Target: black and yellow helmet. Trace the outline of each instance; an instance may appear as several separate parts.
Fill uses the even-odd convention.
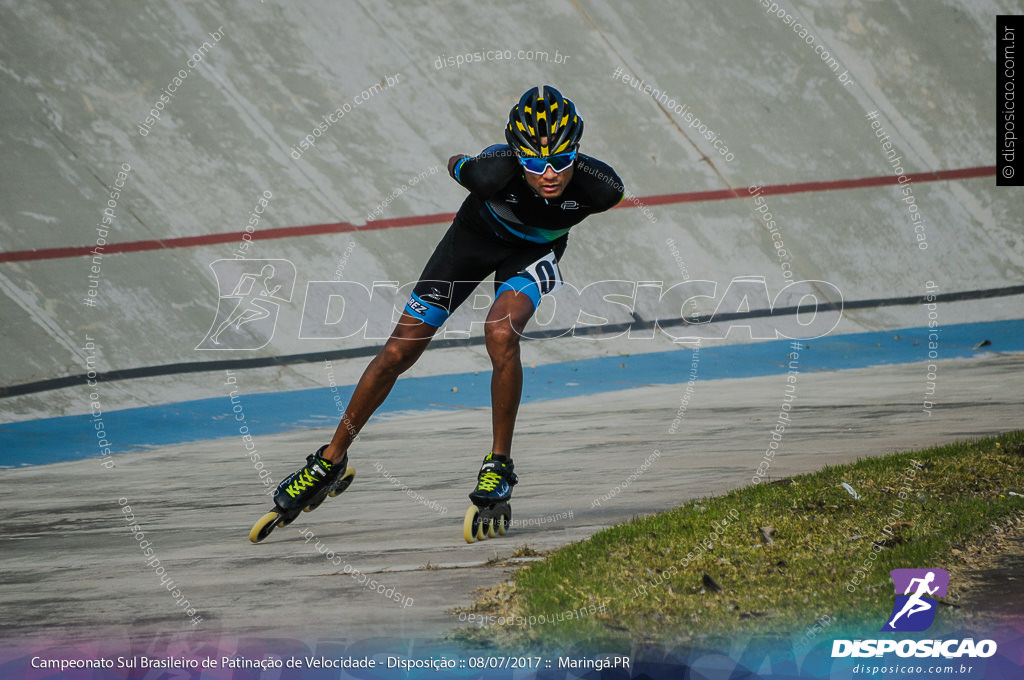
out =
[[[584,124],[571,100],[563,97],[557,89],[547,85],[527,90],[510,112],[505,134],[508,144],[520,155],[545,157],[570,151],[578,144],[583,132]],[[547,144],[541,145],[541,137],[546,137]]]

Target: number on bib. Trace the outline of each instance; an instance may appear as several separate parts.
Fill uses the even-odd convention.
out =
[[[540,291],[541,295],[549,294],[554,292],[561,288],[564,284],[553,252],[551,252],[524,269],[524,273],[528,274],[537,284]]]

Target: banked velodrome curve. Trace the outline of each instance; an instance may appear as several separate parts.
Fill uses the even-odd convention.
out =
[[[251,236],[246,256],[295,262],[300,282],[343,278],[364,283],[412,280],[464,194],[442,171],[448,154],[478,150],[498,139],[510,103],[529,85],[550,81],[575,99],[587,121],[585,150],[617,167],[630,195],[621,210],[594,217],[576,230],[563,269],[578,289],[595,280],[669,281],[764,276],[773,295],[791,279],[829,281],[853,302],[919,299],[930,281],[938,287],[946,323],[1018,319],[1024,266],[1017,194],[992,186],[991,57],[975,48],[989,30],[990,16],[969,2],[910,3],[901,14],[883,6],[846,10],[812,1],[799,19],[847,72],[845,79],[758,2],[713,8],[689,2],[669,14],[651,4],[632,11],[607,2],[555,4],[550,24],[540,27],[497,8],[410,7],[394,2],[367,8],[312,1],[301,7],[183,7],[159,2],[144,16],[108,7],[77,18],[73,30],[51,6],[3,8],[5,110],[2,140],[11,153],[0,188],[7,209],[0,223],[0,315],[4,320],[4,419],[12,422],[84,412],[77,377],[91,369],[108,380],[102,396],[106,411],[218,394],[215,374],[222,365],[251,366],[260,392],[323,386],[324,370],[294,357],[334,357],[345,381],[354,381],[368,352],[367,342],[299,339],[301,304],[282,305],[278,333],[259,351],[195,351],[211,321],[219,296],[209,263],[232,257],[262,196],[271,195]],[[529,364],[672,349],[670,338],[641,343],[623,341],[537,342],[526,352]],[[917,326],[927,320],[919,306],[880,304],[846,308],[837,334]],[[487,368],[486,357],[472,339],[469,348],[439,343],[414,370],[414,376]],[[564,59],[494,60],[448,68],[436,57],[491,48],[529,49],[555,45]],[[189,72],[145,136],[137,128],[179,68]],[[339,106],[346,111],[296,160],[292,148]],[[946,15],[959,38],[937,52],[928,25]],[[106,210],[113,215],[100,261],[91,257]],[[924,220],[915,231],[904,194],[907,184]],[[612,325],[657,317],[642,305]],[[206,361],[212,372],[162,374],[166,367],[195,367]],[[729,144],[731,162],[702,133],[707,129]],[[998,289],[1009,295],[957,301],[957,296]],[[699,27],[719,26],[731,40],[714,39]],[[761,218],[766,204],[777,226],[770,234]],[[116,198],[110,192],[124,166],[130,166]],[[713,313],[713,301],[698,301],[697,316]],[[97,305],[84,305],[90,284],[96,283]],[[898,184],[892,154],[909,182]],[[750,199],[752,187],[760,187],[761,205]],[[87,334],[98,350],[87,356]],[[750,341],[737,332],[727,342]]]
[[[994,186],[992,14],[1017,11],[1009,1],[917,0],[861,6],[810,0],[789,8],[848,76],[843,82],[806,40],[757,2],[560,0],[509,5],[452,2],[151,3],[78,7],[0,0],[0,201],[0,386],[0,473],[6,483],[1,528],[0,631],[22,657],[80,643],[88,655],[123,643],[166,654],[199,641],[205,653],[412,649],[460,624],[449,610],[472,602],[474,588],[506,580],[511,567],[497,566],[523,543],[541,552],[586,538],[604,527],[746,485],[763,462],[790,372],[799,366],[797,406],[767,475],[781,478],[868,456],[997,432],[1019,422],[1024,326],[1024,236],[1021,193]],[[583,150],[614,165],[634,199],[574,229],[562,270],[577,289],[597,281],[666,282],[763,278],[773,300],[788,280],[831,282],[843,295],[821,305],[839,323],[827,337],[804,342],[757,339],[783,309],[735,308],[711,323],[718,300],[698,300],[686,322],[737,328],[723,339],[678,344],[654,327],[658,309],[646,303],[609,321],[600,333],[561,334],[572,322],[557,316],[523,347],[526,380],[517,436],[515,540],[465,544],[459,519],[488,438],[489,362],[476,329],[468,338],[441,338],[399,385],[351,452],[359,478],[346,493],[255,547],[246,538],[250,526],[270,505],[261,471],[279,481],[329,432],[376,343],[361,338],[302,340],[302,290],[281,306],[276,334],[259,350],[196,351],[214,318],[221,291],[210,267],[246,244],[248,258],[293,262],[297,283],[334,280],[407,282],[415,277],[465,194],[443,172],[448,156],[498,142],[508,109],[526,87],[550,82],[575,99],[588,124]],[[128,504],[171,576],[205,619],[194,629],[146,562],[122,514]],[[448,67],[437,57],[495,49],[559,51],[564,60],[493,60]],[[317,544],[411,599],[415,606],[398,607],[324,559]],[[191,69],[144,137],[137,129],[180,69]],[[652,93],[655,88],[698,118],[735,156],[727,161],[693,123]],[[290,151],[332,111],[346,111],[297,160]],[[107,209],[112,215],[97,273],[91,256]],[[267,203],[248,242],[242,231],[265,195]],[[625,483],[657,451],[655,469]],[[905,189],[924,220],[916,230]],[[906,182],[889,165],[894,147]],[[97,305],[83,304],[94,279]]]

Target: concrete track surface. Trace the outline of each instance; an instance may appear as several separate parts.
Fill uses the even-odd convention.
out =
[[[542,552],[584,538],[603,527],[749,484],[770,438],[786,383],[785,375],[697,383],[683,420],[684,436],[669,432],[683,393],[681,385],[653,386],[529,405],[521,415],[517,465],[522,481],[512,502],[518,524],[510,535],[469,545],[462,538],[461,522],[490,417],[486,409],[389,419],[370,424],[368,436],[351,453],[358,478],[348,491],[254,546],[246,538],[251,524],[270,507],[238,437],[115,456],[110,470],[91,460],[5,471],[5,513],[0,521],[4,566],[0,618],[7,634],[77,639],[188,630],[192,625],[160,582],[129,530],[122,508],[127,503],[166,571],[201,614],[203,631],[313,639],[339,635],[351,637],[437,635],[460,622],[446,610],[471,603],[473,588],[499,583],[511,570],[502,559],[524,544]],[[1006,375],[1021,375],[1024,355],[942,361],[942,387],[952,397],[929,419],[904,396],[920,391],[924,364],[800,374],[791,425],[769,475],[779,477],[903,449],[998,433],[1020,420],[1020,393]],[[325,429],[256,438],[268,466],[286,470],[312,442],[329,435]],[[407,608],[359,584],[356,569],[413,601]],[[646,468],[619,492],[611,492],[647,462]],[[338,555],[334,562],[317,551],[317,542]]]

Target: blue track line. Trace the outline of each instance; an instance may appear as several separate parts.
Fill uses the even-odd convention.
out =
[[[684,346],[677,350],[643,354],[594,358],[543,365],[525,372],[523,403],[587,395],[648,385],[673,384],[688,381],[692,353]],[[228,395],[232,387],[224,384],[224,396],[102,413],[102,426],[113,454],[156,446],[238,436],[238,427]],[[915,328],[834,336],[801,342],[800,371],[828,371],[928,361],[928,328]],[[94,416],[88,414],[0,424],[0,467],[36,465],[99,457]],[[336,426],[339,419],[331,389],[320,388],[270,393],[246,393],[259,386],[247,382],[245,372],[238,371],[242,384],[235,403],[241,404],[251,434],[261,436],[294,429]],[[378,413],[489,407],[489,372],[401,379]],[[706,347],[701,350],[697,380],[756,377],[786,372],[791,340],[780,340],[747,344]],[[938,360],[971,357],[986,352],[1024,352],[1024,319],[942,326]],[[354,385],[337,387],[342,403],[347,403]],[[984,339],[992,343],[983,350],[972,349]]]

